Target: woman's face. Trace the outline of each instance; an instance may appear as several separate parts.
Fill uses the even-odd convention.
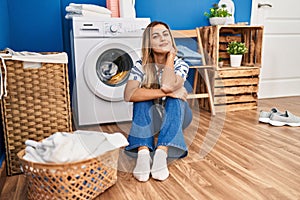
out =
[[[158,24],[152,28],[152,30],[150,38],[151,47],[154,53],[166,53],[170,52],[173,47],[172,42],[172,40],[169,31],[164,25],[160,24]]]

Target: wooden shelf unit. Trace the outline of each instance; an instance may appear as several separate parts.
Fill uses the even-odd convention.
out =
[[[257,108],[257,96],[260,71],[262,60],[263,26],[230,25],[220,25],[218,26],[211,26],[201,27],[200,31],[205,58],[208,64],[215,66],[215,71],[209,75],[211,75],[213,85],[212,90],[216,112],[240,110]],[[230,41],[239,41],[245,43],[248,49],[248,53],[244,54],[241,67],[230,67],[230,55],[225,51]],[[207,103],[204,98],[200,104],[201,108],[208,109]],[[222,68],[218,64],[219,58],[221,58],[224,63]]]

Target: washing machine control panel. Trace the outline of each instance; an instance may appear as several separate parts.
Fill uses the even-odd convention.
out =
[[[128,37],[141,37],[144,30],[146,26],[150,23],[150,19],[148,18],[127,19],[123,18],[110,18],[103,20],[101,20],[78,18],[73,19],[73,23],[74,37],[98,37],[102,38],[111,37],[121,37],[119,38]]]
[[[104,26],[104,36],[106,37],[110,37],[110,36],[114,37],[116,36],[121,37],[140,36],[141,36],[144,29],[138,24],[132,23],[111,23],[107,22]]]
[[[115,24],[111,25],[110,26],[110,30],[113,34],[114,33],[118,32],[119,28],[119,26]]]

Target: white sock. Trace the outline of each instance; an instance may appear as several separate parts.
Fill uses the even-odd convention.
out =
[[[134,177],[138,180],[142,182],[146,182],[149,178],[150,174],[150,169],[151,159],[149,150],[145,149],[141,149],[143,150],[138,151],[138,155],[135,168],[134,167],[133,173]]]
[[[164,150],[160,149],[157,149],[155,152],[155,154],[153,160],[153,164],[151,170],[151,174],[154,179],[160,180],[162,181],[168,178],[169,174],[169,171],[167,165],[167,154]]]

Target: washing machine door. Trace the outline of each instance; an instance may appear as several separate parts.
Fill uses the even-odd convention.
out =
[[[135,61],[139,59],[137,54],[136,49],[130,48],[130,44],[123,40],[115,40],[107,42],[104,41],[100,43],[92,50],[90,52],[86,58],[84,65],[84,76],[88,86],[93,93],[97,96],[107,101],[123,101],[123,95],[126,83],[128,79],[130,72],[131,68],[134,64]]]

